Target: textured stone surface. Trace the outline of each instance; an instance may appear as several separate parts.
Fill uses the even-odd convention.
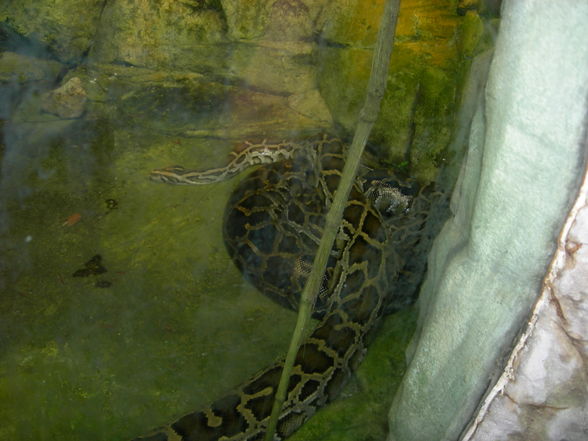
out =
[[[486,398],[462,441],[530,439],[538,441],[585,441],[588,436],[588,181],[585,182],[563,230],[553,262],[544,282],[542,294],[535,307],[529,324],[511,355],[504,373]]]
[[[89,96],[88,115],[112,114],[114,103],[139,103],[141,108],[130,116],[143,114],[143,108],[169,107],[169,95],[177,96],[182,111],[178,124],[187,136],[231,137],[258,135],[272,137],[299,136],[340,126],[345,135],[352,133],[363,99],[384,0],[184,0],[129,0],[111,1],[89,0],[46,0],[18,2],[11,0],[0,8],[0,33],[7,32],[16,39],[19,53],[26,53],[21,44],[26,44],[44,57],[56,57],[74,68],[64,78],[79,77]],[[398,168],[405,169],[422,181],[432,181],[446,159],[445,149],[449,142],[460,84],[471,57],[488,44],[492,29],[479,18],[480,1],[460,9],[455,1],[405,0],[399,16],[395,53],[381,112],[372,135],[372,142],[386,148],[384,160]],[[220,120],[212,113],[206,128],[202,127],[205,111],[223,106],[233,112],[229,119]],[[199,81],[181,79],[201,74]],[[157,126],[157,119],[144,125]],[[145,97],[145,105],[135,97]],[[171,84],[171,77],[177,78],[177,84]]]
[[[452,202],[453,217],[445,226],[429,258],[429,273],[421,294],[419,327],[412,344],[412,360],[390,412],[390,440],[456,440],[474,412],[485,390],[501,372],[501,359],[510,352],[512,342],[525,322],[539,293],[543,276],[555,250],[555,241],[576,192],[579,175],[583,172],[586,101],[588,90],[588,29],[583,24],[588,18],[588,5],[571,0],[554,3],[512,0],[504,3],[501,27],[484,101],[480,105],[471,130],[469,151]],[[532,383],[540,393],[549,384],[573,377],[580,382],[580,359],[568,358],[557,370],[547,364],[549,376]],[[552,400],[558,406],[583,408],[584,391],[579,389]],[[562,413],[546,430],[556,433],[579,422],[570,411]],[[544,334],[545,349],[555,342],[555,335]],[[524,400],[527,390],[518,389],[517,396]],[[503,424],[515,423],[512,414]],[[506,439],[536,439],[509,437],[505,427]]]
[[[8,0],[0,3],[0,22],[24,37],[46,46],[49,52],[63,62],[78,62],[90,47],[97,29],[104,0],[55,0],[49,1],[27,0]]]
[[[87,94],[82,85],[81,80],[77,77],[73,77],[58,88],[46,94],[42,100],[42,109],[47,112],[58,116],[62,118],[78,118],[83,114],[86,108]]]
[[[412,173],[422,180],[431,180],[435,178],[440,164],[445,160],[444,151],[450,141],[454,115],[456,111],[456,98],[471,56],[489,46],[493,27],[484,23],[473,9],[465,16],[458,15],[455,4],[449,1],[403,0],[398,19],[395,42],[387,88],[378,119],[371,135],[373,140],[389,146],[388,161],[397,164],[410,164]],[[338,125],[352,131],[363,100],[371,63],[371,50],[376,38],[383,1],[346,0],[345,7],[334,8],[324,26],[321,37],[328,43],[319,47],[319,81],[320,89]]]
[[[124,0],[113,2],[108,2],[104,9],[98,31],[90,55],[91,61],[99,63],[121,63],[135,66],[155,68],[192,68],[197,71],[207,68],[217,68],[222,65],[226,52],[212,44],[223,41],[225,24],[220,11],[205,3],[196,7],[188,2],[165,0],[158,2],[144,0]]]

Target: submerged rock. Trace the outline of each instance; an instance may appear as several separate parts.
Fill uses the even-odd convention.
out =
[[[87,94],[82,84],[81,80],[77,77],[73,77],[60,87],[48,93],[43,97],[41,106],[44,111],[63,118],[79,118],[85,111],[87,99]]]

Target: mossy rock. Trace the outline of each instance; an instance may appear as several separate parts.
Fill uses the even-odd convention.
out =
[[[47,47],[51,55],[65,63],[77,63],[89,49],[97,31],[104,0],[58,0],[48,1],[26,0],[6,0],[0,6],[0,23],[12,31],[31,40],[37,41]]]
[[[411,0],[401,3],[394,49],[392,56],[386,91],[378,118],[370,138],[373,144],[381,146],[379,155],[382,160],[395,168],[409,173],[420,181],[429,182],[434,180],[446,159],[446,151],[454,125],[461,85],[473,56],[488,45],[489,39],[481,20],[475,11],[470,11],[464,16],[460,16],[452,2],[432,2],[428,0]],[[378,16],[368,19],[363,10],[358,10],[355,15],[341,11],[342,21],[325,33],[332,41],[318,48],[317,55],[319,87],[332,113],[336,124],[348,132],[352,132],[365,99],[365,91],[370,72],[372,50],[363,45],[375,42]]]
[[[216,3],[209,3],[209,7],[197,7],[202,2],[178,2],[169,0],[155,3],[147,2],[138,3],[132,0],[108,2],[103,11],[101,25],[96,36],[96,40],[90,55],[91,61],[98,63],[119,63],[133,66],[153,68],[173,68],[180,69],[191,68],[195,72],[210,70],[223,65],[223,61],[227,54],[214,44],[225,41],[225,30],[226,26],[223,14]]]

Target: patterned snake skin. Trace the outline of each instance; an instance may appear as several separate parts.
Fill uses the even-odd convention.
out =
[[[227,167],[205,171],[191,171],[178,167],[154,170],[150,176],[154,180],[172,184],[200,184],[226,179],[253,165],[263,164],[237,186],[228,202],[224,222],[224,238],[229,254],[246,279],[266,295],[283,305],[295,310],[322,233],[325,217],[340,179],[343,162],[343,147],[340,140],[323,137],[317,140],[294,144],[247,144],[246,149],[235,155]],[[299,349],[288,389],[287,398],[280,417],[275,440],[285,439],[323,406],[334,398],[363,358],[368,338],[382,314],[388,289],[388,283],[385,248],[389,245],[388,233],[380,213],[374,206],[376,198],[367,196],[359,178],[351,192],[344,213],[343,221],[331,253],[313,315],[320,323]],[[202,410],[186,415],[169,425],[135,440],[154,441],[250,441],[263,439],[282,368],[281,360],[260,372],[248,381]],[[405,211],[409,199],[394,188],[386,206]]]

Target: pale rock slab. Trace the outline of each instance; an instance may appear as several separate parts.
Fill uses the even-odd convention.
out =
[[[429,256],[429,273],[421,291],[419,327],[411,345],[407,372],[391,406],[389,441],[464,440],[588,440],[586,376],[586,269],[577,274],[559,271],[550,286],[550,297],[544,300],[540,315],[532,315],[545,284],[547,269],[553,270],[552,259],[563,248],[571,260],[567,267],[582,267],[584,236],[573,229],[567,246],[558,239],[577,194],[585,166],[588,83],[588,3],[574,1],[508,0],[503,3],[500,29],[484,97],[480,102],[471,127],[468,152],[451,202],[453,217],[446,223]],[[521,344],[531,317],[535,336]],[[519,351],[517,364],[505,364],[515,347]],[[467,425],[474,418],[477,428],[473,436]],[[586,225],[585,216],[578,211],[578,224]]]

